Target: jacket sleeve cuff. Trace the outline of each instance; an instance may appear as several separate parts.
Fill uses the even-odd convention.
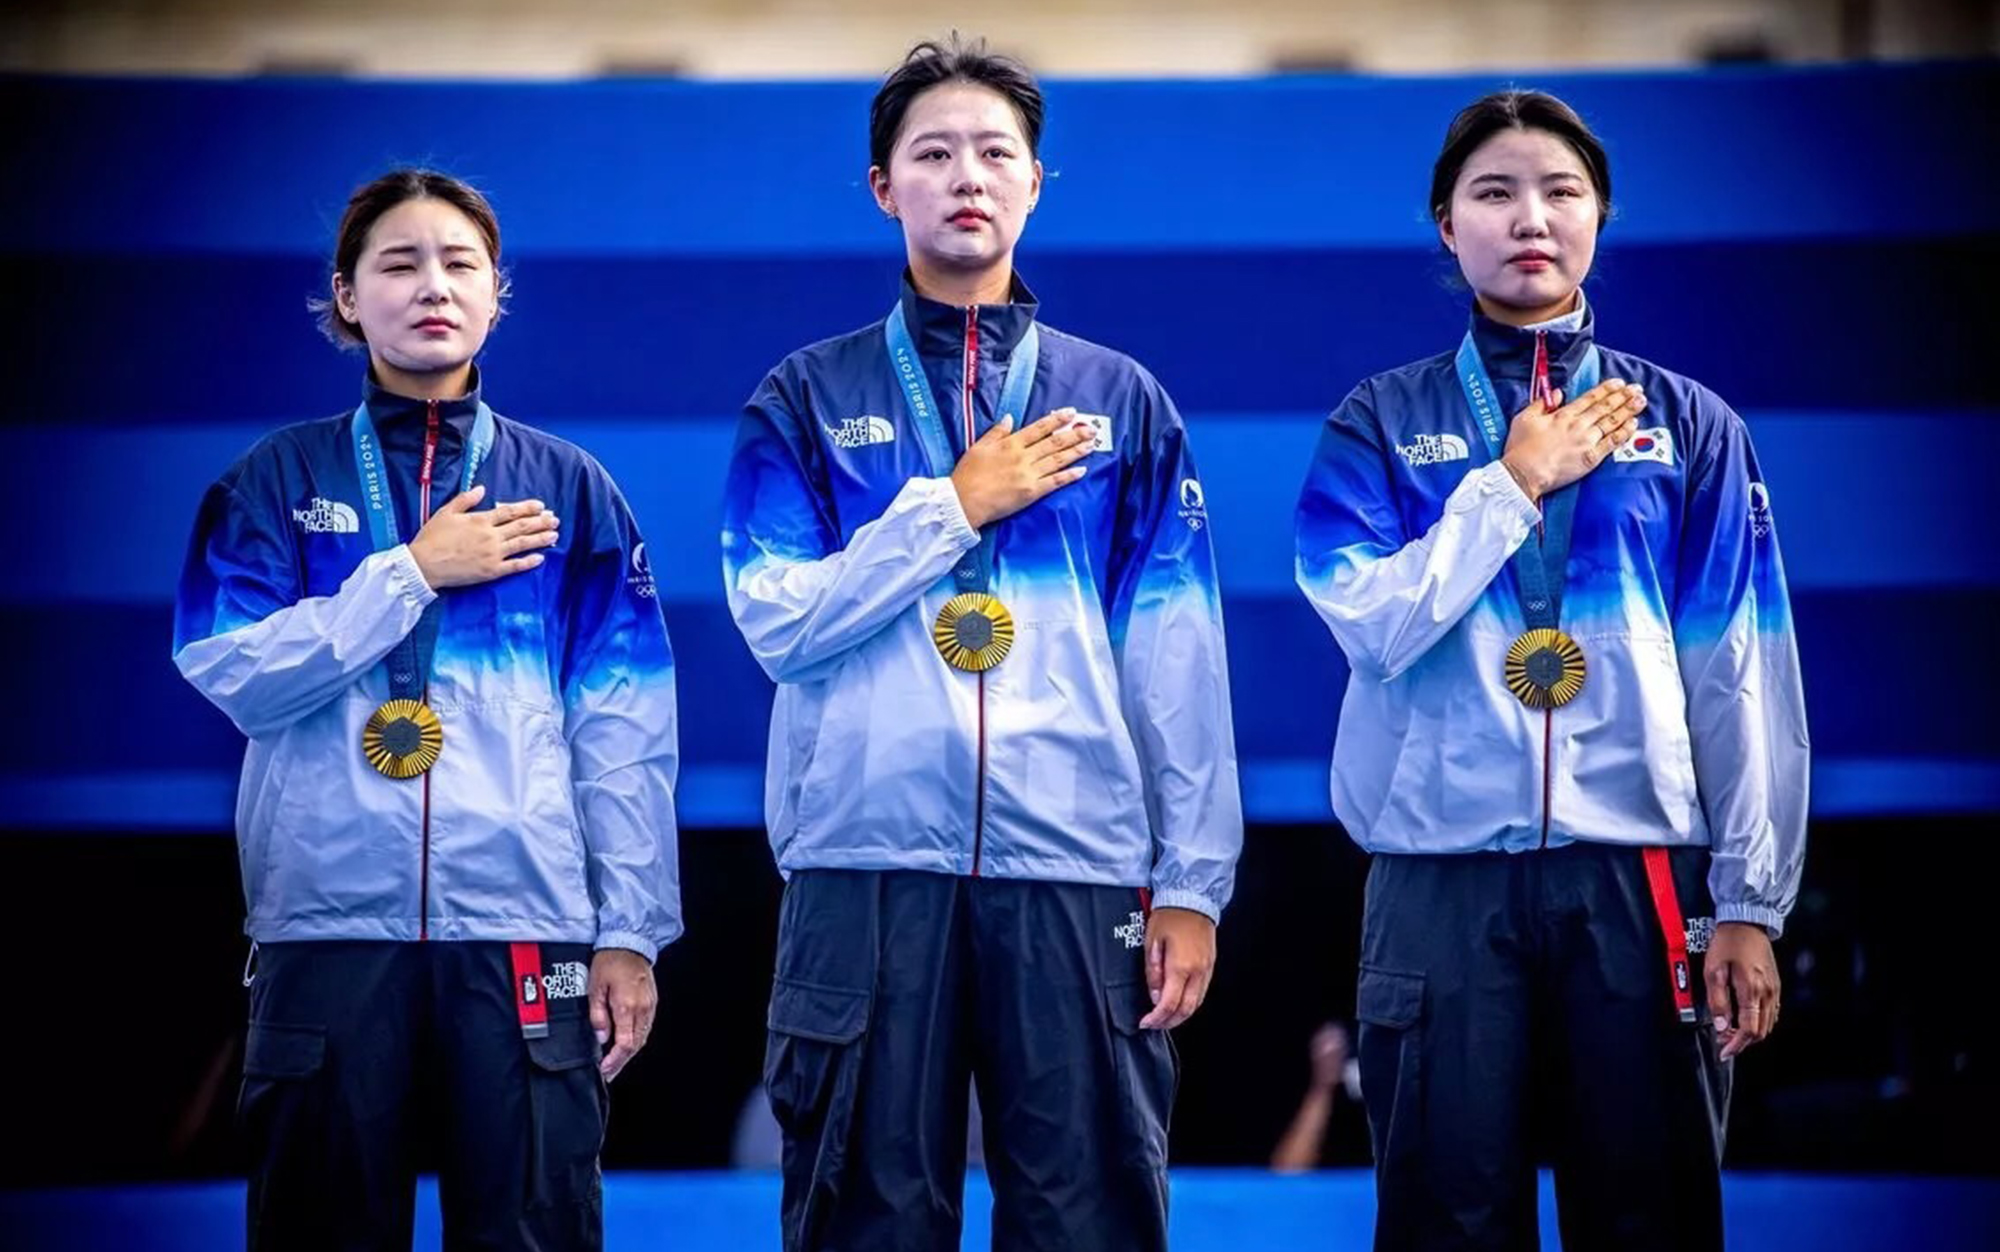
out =
[[[1156,889],[1152,893],[1152,905],[1153,909],[1168,908],[1184,909],[1205,915],[1212,923],[1219,923],[1220,909],[1209,897],[1199,892],[1183,889]]]
[[[1542,522],[1542,512],[1527,496],[1504,464],[1496,460],[1467,476],[1465,484],[1474,487],[1466,496],[1466,508],[1495,508],[1503,516],[1516,523],[1525,537],[1526,530]]]
[[[596,951],[615,949],[630,951],[644,957],[649,963],[656,961],[659,948],[646,936],[634,931],[607,931],[599,932],[593,946]]]
[[[963,510],[962,502],[950,477],[932,480],[937,484],[936,493],[937,512],[952,543],[961,551],[970,550],[979,544],[981,537],[978,531],[972,527]]]
[[[418,608],[426,607],[439,595],[427,582],[408,545],[402,544],[386,551],[392,574],[399,592]]]
[[[1782,934],[1785,915],[1776,909],[1754,904],[1729,904],[1717,903],[1715,915],[1716,923],[1733,922],[1749,923],[1763,926],[1774,941]]]

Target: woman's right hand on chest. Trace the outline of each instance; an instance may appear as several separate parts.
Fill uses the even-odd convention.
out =
[[[410,543],[410,550],[428,584],[435,590],[481,583],[538,567],[544,560],[541,550],[553,545],[559,539],[559,519],[538,500],[503,503],[483,512],[474,511],[487,489],[482,484],[458,495],[437,510]]]

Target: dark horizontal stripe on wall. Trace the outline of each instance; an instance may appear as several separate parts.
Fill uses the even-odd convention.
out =
[[[1701,380],[1738,408],[1914,409],[1991,405],[1985,361],[1996,328],[1987,276],[2000,271],[2000,233],[1927,241],[1856,240],[1626,244],[1611,227],[1590,285],[1602,341]],[[352,402],[363,363],[319,338],[304,303],[324,285],[323,261],[310,256],[25,255],[0,255],[0,285],[27,311],[0,345],[0,421],[15,423],[258,422],[323,415]],[[1465,297],[1448,289],[1443,255],[1428,249],[1113,253],[1036,250],[1031,239],[1020,261],[1052,325],[1127,351],[1156,372],[1184,410],[1328,410],[1363,377],[1453,347],[1464,328]],[[878,319],[895,297],[898,264],[892,257],[551,257],[524,255],[515,264],[515,298],[485,357],[492,397],[501,409],[535,421],[577,417],[705,417],[736,412],[769,368],[798,346]]]
[[[1642,240],[1966,232],[1990,222],[1991,167],[1980,155],[2000,149],[2000,73],[1981,63],[1625,73],[1528,72],[1442,78],[1295,76],[1201,82],[1050,82],[1041,158],[1051,173],[1035,225],[1042,246],[1133,250],[1405,244],[1424,238],[1429,166],[1450,117],[1469,100],[1501,86],[1541,86],[1567,97],[1607,139],[1627,231]],[[323,80],[142,81],[0,78],[0,117],[44,120],[8,129],[8,167],[28,173],[0,204],[0,249],[312,251],[327,237],[348,189],[394,162],[430,162],[482,182],[525,251],[628,253],[873,252],[895,238],[866,195],[866,111],[874,83],[426,83]]]
[[[1800,593],[1792,601],[1815,756],[2000,760],[2000,730],[1991,713],[2000,703],[2000,674],[1989,659],[1991,624],[2000,613],[2000,588],[1896,592],[1861,590]],[[1232,688],[1239,755],[1246,759],[1282,759],[1329,754],[1348,671],[1330,633],[1303,598],[1226,601]]]
[[[1850,758],[2000,759],[2000,735],[1990,711],[2000,705],[2000,681],[1990,660],[1990,623],[2000,616],[2000,590],[1805,593],[1795,604],[1815,752]],[[17,667],[5,745],[10,772],[202,771],[234,768],[242,741],[230,724],[180,679],[169,658],[170,612],[163,606],[20,606],[10,620]],[[1301,597],[1227,601],[1230,661],[1238,752],[1246,762],[1324,760],[1330,752],[1347,670],[1331,637]],[[691,767],[757,767],[764,758],[771,689],[722,607],[670,602],[666,607],[677,658],[684,762]]]
[[[240,779],[234,766],[195,771],[23,774],[0,770],[0,830],[54,832],[90,828],[207,833],[227,830]],[[1960,815],[2000,813],[2000,760],[1953,758],[1846,758],[1819,753],[1812,761],[1811,817]],[[763,819],[762,765],[756,762],[696,763],[682,767],[675,790],[676,816],[683,831],[759,825]],[[1248,823],[1310,823],[1330,827],[1327,759],[1246,759],[1241,768],[1244,813]]]
[[[94,605],[65,608],[16,607],[9,620],[13,656],[35,658],[14,683],[28,716],[7,719],[3,733],[11,771],[198,770],[238,762],[244,741],[231,723],[181,678],[171,659],[172,611],[164,605]],[[770,704],[770,687],[722,606],[706,609],[667,605],[676,659],[683,761],[761,760]]]
[[[1794,590],[2000,585],[2000,548],[1989,542],[1981,508],[1991,473],[1979,457],[1925,454],[1929,450],[1979,446],[1985,432],[2000,429],[2000,408],[1975,413],[1747,411]],[[248,424],[158,425],[23,427],[36,471],[15,482],[12,502],[23,517],[60,520],[0,571],[0,603],[94,601],[159,602],[172,598],[194,512],[205,489],[261,432]],[[545,420],[541,426],[590,450],[618,481],[642,528],[661,597],[670,601],[721,604],[719,533],[723,483],[735,432],[733,415],[705,421]],[[1319,413],[1231,414],[1190,410],[1188,416],[1223,584],[1234,598],[1292,596],[1297,490],[1314,455],[1325,419]],[[77,485],[111,468],[145,466],[145,490],[121,493],[116,509],[78,507]],[[1856,500],[1870,502],[1866,524],[1857,526]]]

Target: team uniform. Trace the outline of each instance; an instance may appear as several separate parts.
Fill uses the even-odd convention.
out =
[[[1188,908],[1217,919],[1230,894],[1242,828],[1220,613],[1205,506],[1181,419],[1157,382],[1128,357],[1038,324],[1034,299],[1017,283],[1011,304],[959,308],[922,299],[907,285],[886,321],[797,351],[769,374],[748,403],[729,471],[723,536],[726,585],[737,626],[777,687],[770,734],[765,813],[778,866],[787,875],[765,1081],[786,1139],[784,1229],[787,1248],[931,1248],[958,1237],[968,1073],[979,1083],[999,1247],[1158,1247],[1164,1243],[1166,1131],[1177,1071],[1167,1035],[1136,1026],[1148,1009],[1142,937],[1152,907]],[[1007,412],[1017,428],[1059,406],[1074,406],[1096,430],[1084,477],[979,533],[968,525],[948,473],[968,445]]]
[[[1464,346],[1362,382],[1328,419],[1297,512],[1297,580],[1351,665],[1331,774],[1333,810],[1352,837],[1371,853],[1358,999],[1362,1080],[1376,1146],[1382,1248],[1534,1247],[1534,1129],[1552,1130],[1566,1247],[1677,1248],[1720,1246],[1719,1165],[1728,1089],[1702,994],[1701,956],[1716,921],[1757,923],[1776,936],[1796,895],[1805,843],[1808,741],[1792,625],[1770,502],[1742,419],[1705,387],[1632,355],[1597,348],[1589,310],[1521,330],[1475,315]],[[1531,503],[1499,460],[1507,416],[1524,409],[1538,378],[1574,399],[1597,377],[1640,383],[1648,400],[1637,435],[1560,498]],[[1552,1101],[1531,1103],[1533,1070],[1546,1065]],[[1536,567],[1563,541],[1568,559]]]
[[[637,528],[609,475],[581,449],[492,413],[474,393],[450,402],[408,400],[370,384],[357,410],[275,431],[212,485],[201,506],[179,592],[174,658],[182,673],[249,737],[235,817],[251,938],[259,945],[240,1114],[254,1154],[249,1213],[252,1247],[409,1246],[418,1091],[442,1104],[441,1185],[448,1230],[484,1247],[585,1248],[602,1242],[598,1154],[607,1103],[584,996],[593,951],[619,947],[652,958],[681,932],[673,791],[677,760],[673,660]],[[538,497],[562,518],[561,539],[538,569],[440,593],[428,586],[407,545],[432,507],[474,483],[487,487],[482,504]]]

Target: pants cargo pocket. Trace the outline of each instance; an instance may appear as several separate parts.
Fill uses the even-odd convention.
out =
[[[817,1247],[837,1200],[860,1087],[862,1042],[872,1009],[872,991],[833,987],[781,977],[775,979],[767,1018],[768,1038],[763,1080],[771,1109],[784,1134],[784,1241],[787,1249]]]
[[[325,1027],[252,1022],[246,1038],[243,1082],[238,1105],[239,1126],[247,1142],[260,1157],[270,1157],[272,1149],[303,1135],[315,1141],[321,1138],[318,1125],[325,1102],[317,1080],[324,1067],[326,1047]]]
[[[246,1039],[243,1080],[237,1108],[238,1129],[249,1156],[248,1227],[252,1246],[275,1245],[286,1221],[300,1216],[310,1220],[325,1216],[323,1183],[329,1137],[329,1098],[325,1082],[326,1036],[325,1027],[251,1022]]]
[[[1420,1166],[1424,1135],[1422,1071],[1424,976],[1362,965],[1357,989],[1358,1063],[1378,1171],[1384,1173],[1398,1166]]]
[[[859,1058],[857,1045],[867,1026],[872,1000],[871,992],[819,986],[790,979],[775,979],[767,1020],[769,1034],[764,1074],[766,1089],[774,1114],[788,1139],[819,1139],[825,1149],[826,1132],[838,1125],[844,1134],[855,1091]]]
[[[1139,1024],[1151,1006],[1143,981],[1108,985],[1104,990],[1117,1085],[1115,1111],[1117,1123],[1115,1140],[1122,1164],[1157,1170],[1166,1168],[1168,1158],[1168,1136],[1179,1075],[1178,1057],[1168,1031],[1143,1029]]]
[[[555,1021],[548,1037],[523,1040],[528,1053],[530,1128],[529,1175],[526,1181],[527,1206],[531,1210],[584,1204],[588,1208],[601,1204],[600,1156],[606,1126],[607,1094],[599,1069],[599,1049],[586,1017],[571,1021]]]

